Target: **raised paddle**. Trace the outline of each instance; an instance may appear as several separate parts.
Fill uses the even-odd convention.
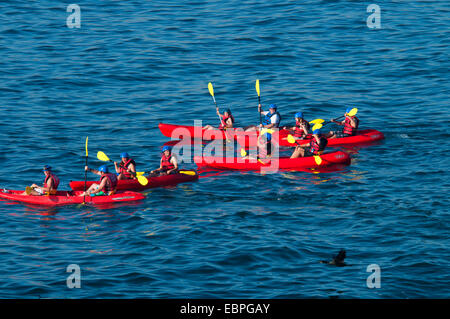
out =
[[[258,97],[258,105],[262,104],[260,102],[260,90],[259,79],[257,79],[255,85],[256,90]],[[260,124],[262,124],[262,119],[261,112],[259,112]]]
[[[97,158],[101,161],[112,162],[109,158],[104,152],[100,151],[97,154]],[[148,184],[148,180],[146,177],[142,176],[137,176],[137,172],[136,175],[137,178],[139,183],[144,186]],[[132,174],[134,173],[129,172]]]
[[[208,88],[209,92],[213,99],[216,109],[217,111],[218,109],[218,107],[215,99],[213,86],[211,82],[208,83]],[[229,135],[228,137],[226,125],[220,115],[219,116],[220,121],[223,126],[226,139],[227,142],[230,142]]]
[[[85,148],[86,153],[85,160],[85,166],[88,166],[88,136],[86,137]],[[84,187],[83,200],[83,204],[85,204],[85,196],[87,185],[87,172],[85,169],[85,180]]]

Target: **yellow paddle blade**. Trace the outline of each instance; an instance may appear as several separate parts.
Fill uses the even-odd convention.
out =
[[[136,176],[140,176],[144,175],[145,172],[136,172]]]
[[[138,182],[142,185],[144,186],[148,184],[148,180],[145,176],[139,175],[138,177],[137,175]]]
[[[190,175],[192,176],[196,175],[196,172],[192,171],[180,171],[178,172],[186,175]]]
[[[255,86],[256,88],[257,95],[260,96],[260,90],[259,79],[257,79],[256,82]]]
[[[214,93],[213,86],[211,82],[209,82],[208,85],[209,93],[210,93],[212,97],[214,97]]]
[[[323,125],[321,124],[315,124],[312,129],[313,132],[314,130],[322,128]]]
[[[308,122],[311,124],[321,124],[326,121],[323,119],[315,119],[315,120]]]
[[[321,165],[322,161],[321,157],[316,155],[314,155],[314,158],[317,165]]]
[[[297,142],[296,141],[295,138],[291,135],[289,134],[287,138],[287,141],[292,144],[293,143]]]
[[[85,145],[86,153],[86,157],[88,157],[88,137],[87,135]]]
[[[274,130],[272,129],[262,128],[260,132],[260,135],[264,135],[266,133],[273,134],[274,132]]]
[[[357,108],[353,108],[348,114],[348,116],[352,116],[357,115],[355,114],[359,111],[358,110]]]
[[[241,148],[240,153],[242,157],[244,157],[248,154],[247,153],[244,148]]]
[[[110,160],[107,155],[103,152],[102,151],[98,151],[97,156],[97,158],[101,161],[110,161]]]

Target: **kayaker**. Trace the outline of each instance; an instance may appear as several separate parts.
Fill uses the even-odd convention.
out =
[[[341,131],[332,131],[325,137],[330,139],[335,138],[341,138],[351,136],[356,134],[359,124],[359,120],[355,115],[351,116],[348,114],[351,110],[351,108],[347,108],[345,114],[345,118],[342,122],[338,122],[333,119],[330,120],[330,121],[339,125],[344,126],[343,130]]]
[[[301,140],[307,138],[305,137],[309,134],[308,131],[310,130],[310,126],[309,122],[304,119],[303,116],[303,112],[299,112],[295,114],[295,122],[296,122],[294,127],[283,127],[283,129],[285,129],[293,131],[293,132],[292,136],[297,140]]]
[[[33,184],[29,187],[27,187],[25,193],[24,191],[23,195],[32,195],[36,196],[45,195],[53,195],[57,193],[57,189],[59,185],[59,179],[52,171],[52,167],[48,165],[44,165],[43,171],[45,175],[43,186],[39,186],[35,184]]]
[[[323,136],[320,130],[321,129],[317,129],[313,131],[313,139],[308,143],[296,146],[296,147],[293,153],[290,158],[294,158],[311,156],[316,155],[321,155],[326,147],[327,143],[328,143],[327,139]],[[309,149],[305,148],[309,146]]]
[[[151,174],[155,174],[159,173],[159,175],[167,175],[178,172],[178,163],[175,155],[172,154],[172,148],[169,146],[164,146],[162,150],[162,154],[159,168],[152,171],[151,170]]]
[[[223,115],[220,114],[219,109],[220,108],[216,108],[217,115],[219,116],[220,120],[220,124],[218,128],[221,130],[224,130],[228,128],[233,128],[234,123],[235,121],[230,108],[228,108],[224,111]],[[207,125],[202,129],[208,130],[213,129],[217,129],[211,125]]]
[[[118,179],[116,174],[110,173],[107,165],[101,165],[98,170],[92,169],[85,165],[85,171],[89,171],[93,173],[101,176],[99,182],[93,184],[84,192],[80,196],[90,195],[91,196],[98,196],[111,195],[115,193]]]
[[[271,157],[273,145],[272,142],[272,134],[268,133],[266,133],[258,136],[257,143],[257,154],[256,158],[250,154],[244,157],[244,158],[251,159],[255,159],[259,160],[266,159]]]
[[[121,152],[121,161],[119,165],[117,162],[114,162],[116,172],[118,173],[118,180],[135,179],[136,173],[136,165],[135,161],[131,158],[127,152],[123,152],[122,154]]]
[[[277,105],[275,104],[270,104],[269,107],[269,111],[263,111],[262,108],[261,104],[258,105],[258,111],[265,117],[262,119],[262,123],[258,126],[250,126],[245,128],[245,131],[254,131],[258,129],[259,126],[260,130],[262,128],[272,129],[277,128],[279,127],[281,119],[281,115],[280,114],[277,110]]]

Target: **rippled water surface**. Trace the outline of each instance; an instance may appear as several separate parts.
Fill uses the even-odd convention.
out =
[[[260,78],[262,104],[277,103],[285,124],[292,123],[295,112],[304,111],[306,119],[338,117],[349,106],[358,108],[361,127],[378,129],[385,134],[385,141],[368,147],[350,149],[353,164],[342,171],[319,174],[288,172],[265,175],[239,172],[203,173],[199,181],[174,187],[148,190],[144,202],[107,209],[71,206],[54,209],[35,208],[1,201],[0,242],[0,298],[308,298],[386,298],[449,297],[449,159],[449,38],[450,14],[447,1],[377,1],[381,9],[381,30],[370,30],[366,24],[368,2],[352,1],[83,1],[81,5],[81,29],[66,27],[66,5],[53,1],[9,1],[0,3],[0,130],[1,188],[20,189],[43,178],[41,166],[51,164],[62,181],[60,189],[68,189],[68,181],[84,179],[84,139],[89,136],[89,164],[95,167],[101,164],[94,156],[100,149],[116,161],[123,150],[134,156],[141,170],[158,166],[160,146],[168,140],[157,128],[159,121],[191,125],[196,118],[217,126],[218,119],[206,83],[213,82],[218,106],[231,107],[239,125],[257,124],[255,80]],[[82,281],[80,290],[66,287],[68,264],[80,265]],[[369,289],[366,285],[370,263],[381,267],[381,289]],[[347,268],[318,263],[336,254],[343,247],[347,252]],[[184,167],[195,168],[195,164],[185,163]]]

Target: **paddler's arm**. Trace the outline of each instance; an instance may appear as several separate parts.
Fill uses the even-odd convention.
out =
[[[268,129],[272,129],[271,128],[275,127],[275,124],[271,123],[272,124],[264,125],[262,126],[266,128]]]
[[[95,194],[103,190],[106,184],[106,180],[108,179],[104,178],[103,179],[98,188],[89,192],[89,194]]]
[[[262,107],[261,104],[258,104],[258,112],[264,115],[265,115],[263,109],[262,111]]]
[[[118,167],[117,162],[114,162],[114,166],[115,166],[116,173],[120,173],[120,171]]]
[[[151,171],[151,173],[154,173],[162,170],[162,158],[160,161],[160,167],[156,169]]]
[[[100,175],[102,174],[97,170],[93,169],[92,169],[87,166],[85,166],[85,171],[89,171],[95,174]]]
[[[51,192],[49,191],[53,189],[52,185],[54,184],[53,182],[53,178],[51,177],[47,180],[47,184],[45,186],[41,187],[39,187],[42,191],[47,192]]]
[[[339,121],[341,122],[336,121],[333,119],[330,120],[330,121],[336,124],[340,125],[344,125],[345,121],[346,120],[342,121]]]

